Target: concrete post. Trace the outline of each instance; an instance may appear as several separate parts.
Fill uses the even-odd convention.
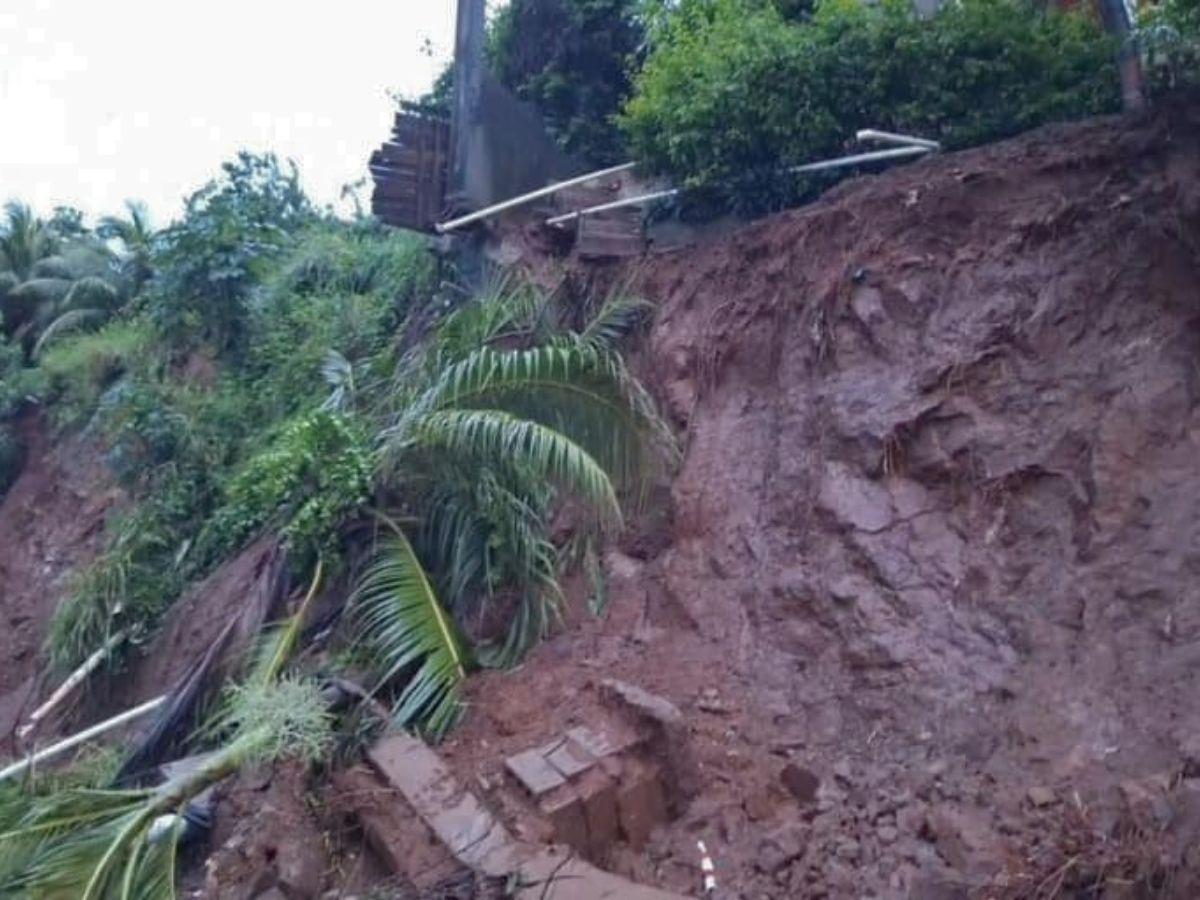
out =
[[[472,143],[479,117],[485,62],[484,57],[486,33],[486,0],[458,0],[455,54],[455,94],[452,123],[453,156],[449,187],[451,197],[463,198],[469,194],[468,185]]]

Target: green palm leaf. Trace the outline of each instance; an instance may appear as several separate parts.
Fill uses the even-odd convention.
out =
[[[112,310],[120,304],[120,296],[116,288],[106,279],[96,276],[85,276],[73,282],[69,290],[62,300],[62,304],[66,309],[83,308],[94,308]]]
[[[19,300],[26,304],[59,303],[66,297],[71,288],[72,284],[71,280],[60,278],[33,278],[23,282],[8,292],[8,297]]]
[[[587,348],[597,351],[615,352],[620,342],[644,322],[653,306],[645,301],[627,298],[614,294],[607,299],[583,331],[574,336],[577,342]]]
[[[37,359],[44,347],[59,335],[85,326],[92,323],[104,321],[109,315],[102,309],[73,309],[62,314],[43,329],[30,354],[32,359]]]
[[[619,527],[623,518],[612,483],[603,467],[583,448],[554,428],[498,410],[467,410],[449,409],[431,412],[414,427],[416,440],[427,447],[475,457],[481,460],[500,459],[522,466],[575,492],[597,511],[603,524]]]
[[[504,410],[556,428],[588,451],[621,487],[640,486],[662,455],[674,456],[677,452],[671,432],[658,416],[651,399],[626,370],[619,357],[591,346],[559,344],[510,353],[483,349],[447,369],[418,405],[419,409],[488,408]]]
[[[381,541],[378,552],[357,586],[353,600],[365,643],[378,659],[382,669],[381,685],[419,662],[419,666],[393,707],[393,716],[400,725],[421,724],[436,740],[456,722],[462,711],[460,692],[465,675],[465,654],[454,623],[441,604],[409,540],[394,523],[387,523],[393,534]]]
[[[67,260],[63,256],[55,255],[38,260],[31,268],[31,278],[49,278],[65,280],[72,280],[75,276]]]

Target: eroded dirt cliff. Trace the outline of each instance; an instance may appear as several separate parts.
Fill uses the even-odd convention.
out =
[[[1149,121],[1106,121],[1052,128],[981,150],[946,156],[845,185],[815,205],[752,226],[730,238],[651,259],[637,274],[642,293],[660,306],[643,359],[687,445],[673,490],[669,546],[648,558],[608,555],[612,607],[606,621],[579,623],[538,651],[524,670],[477,681],[472,718],[448,750],[463,767],[487,774],[500,756],[597,714],[599,679],[616,675],[666,695],[688,714],[701,761],[702,791],[682,819],[660,832],[648,858],[626,863],[640,877],[687,891],[698,887],[697,838],[705,840],[731,896],[1033,896],[1103,882],[1110,897],[1133,881],[1183,897],[1198,892],[1193,844],[1200,812],[1200,706],[1195,702],[1200,654],[1200,412],[1200,117],[1194,107]]]

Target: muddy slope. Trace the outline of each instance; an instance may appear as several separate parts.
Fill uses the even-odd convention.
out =
[[[93,558],[103,545],[105,521],[124,496],[106,469],[95,445],[82,435],[55,442],[49,424],[40,413],[30,413],[20,421],[20,436],[26,448],[26,465],[0,504],[0,660],[0,753],[3,757],[13,751],[12,732],[21,714],[32,710],[31,700],[36,699],[39,654],[52,614],[67,590],[70,573]]]
[[[641,863],[644,877],[685,890],[697,887],[696,837],[706,840],[724,884],[744,896],[959,897],[1001,883],[1015,896],[1096,881],[1099,859],[1165,827],[1149,857],[1185,870],[1155,884],[1195,897],[1183,855],[1200,820],[1198,783],[1180,776],[1200,774],[1200,586],[1200,109],[1150,122],[1106,121],[1047,129],[1007,143],[923,162],[845,185],[816,205],[763,222],[727,240],[652,259],[641,271],[643,292],[661,305],[648,348],[657,388],[687,438],[686,460],[673,488],[672,542],[651,560],[609,555],[613,604],[607,621],[581,624],[543,647],[521,673],[486,677],[473,687],[475,714],[449,751],[464,766],[489,771],[479,740],[508,753],[592,712],[598,678],[616,674],[666,694],[689,714],[705,780],[701,796]],[[808,772],[821,780],[816,799],[805,797]]]

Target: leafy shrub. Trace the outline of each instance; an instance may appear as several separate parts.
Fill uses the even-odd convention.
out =
[[[15,413],[23,398],[26,386],[22,383],[23,367],[23,355],[19,346],[11,342],[0,331],[0,421]]]
[[[330,411],[318,411],[299,417],[287,425],[269,448],[252,458],[228,485],[224,503],[209,522],[201,539],[204,554],[227,552],[234,549],[269,522],[276,523],[291,546],[301,552],[332,549],[338,526],[370,498],[373,458],[362,431],[346,417]]]
[[[537,106],[551,134],[565,151],[600,165],[624,161],[624,140],[614,118],[631,92],[631,79],[645,42],[645,20],[663,0],[511,0],[489,23],[486,49],[490,67],[497,80],[519,98]],[[430,91],[417,99],[416,104],[435,114],[450,117],[454,94],[454,68],[452,63],[440,73]]]
[[[171,548],[169,538],[152,508],[143,508],[113,525],[114,536],[105,551],[90,565],[75,575],[66,598],[59,604],[50,623],[47,640],[48,653],[53,664],[62,671],[69,671],[98,649],[119,630],[126,629],[131,642],[136,642],[157,619],[181,585],[178,574],[169,561]]]
[[[208,184],[188,198],[183,218],[157,236],[153,265],[159,274],[153,281],[146,305],[166,338],[176,348],[208,343],[220,352],[240,351],[244,346],[250,294],[270,265],[291,242],[295,231],[315,221],[317,216],[301,187],[295,165],[285,171],[273,154],[258,156],[244,152],[223,166],[223,177]]]
[[[630,70],[644,37],[636,0],[513,0],[494,19],[489,46],[492,67],[501,83],[539,108],[551,132],[565,150],[599,164],[619,162],[624,154],[623,141],[613,119],[630,92]]]
[[[1163,2],[1144,7],[1139,24],[1138,37],[1146,62],[1151,90],[1158,92],[1180,88],[1200,86],[1200,0],[1163,0]]]
[[[354,363],[377,353],[420,297],[432,291],[434,263],[418,237],[378,227],[357,225],[351,228],[323,226],[309,231],[268,280],[253,308],[250,325],[252,338],[242,376],[253,383],[261,411],[273,419],[294,414],[324,390],[321,367],[331,351]]]
[[[919,134],[956,148],[1005,137],[1045,122],[1115,110],[1120,101],[1113,47],[1094,21],[1082,15],[1042,10],[1026,0],[969,0],[944,6],[931,20],[918,18],[909,0],[888,0],[873,6],[854,0],[825,0],[806,24],[788,24],[774,6],[754,0],[686,0],[656,30],[654,45],[621,120],[636,155],[656,171],[668,173],[684,184],[751,211],[786,206],[804,194],[805,183],[782,172],[788,167],[839,154],[858,128],[873,127]]]

